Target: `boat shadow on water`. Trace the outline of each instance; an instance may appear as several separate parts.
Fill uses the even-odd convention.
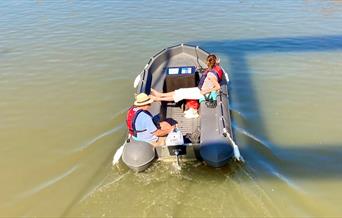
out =
[[[328,178],[342,178],[342,161],[339,157],[342,155],[342,143],[332,144],[301,144],[288,146],[275,144],[270,140],[270,135],[267,131],[265,120],[259,103],[256,94],[255,86],[251,77],[254,69],[248,62],[248,57],[267,54],[295,53],[322,52],[337,52],[342,51],[342,35],[326,36],[307,36],[293,37],[271,38],[262,38],[238,40],[200,41],[189,42],[189,44],[196,44],[206,50],[214,52],[220,56],[222,60],[227,60],[230,64],[226,66],[231,80],[230,87],[230,93],[235,96],[231,102],[232,122],[233,130],[238,142],[241,146],[242,154],[247,161],[246,165],[248,171],[256,171],[258,176],[263,177],[273,177],[279,175],[283,175],[294,178],[311,178],[315,179]],[[242,111],[253,110],[253,122],[244,117]],[[243,102],[239,107],[234,104],[234,101]],[[252,109],[245,107],[247,106],[253,107]],[[241,129],[237,126],[243,126]]]

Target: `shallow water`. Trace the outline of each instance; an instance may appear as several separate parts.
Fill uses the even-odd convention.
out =
[[[153,1],[0,1],[0,8],[0,175],[0,216],[62,216],[123,217],[128,216],[149,217],[153,216],[172,217],[228,217],[341,216],[342,137],[340,133],[342,126],[341,110],[342,72],[342,1],[315,0],[295,1],[214,1],[161,2]],[[149,58],[163,48],[184,42],[197,45],[220,56],[222,65],[229,73],[231,80],[230,96],[235,137],[247,162],[243,165],[233,163],[221,169],[213,169],[198,163],[186,163],[179,172],[173,163],[157,163],[144,173],[136,174],[120,163],[118,167],[111,167],[111,160],[115,151],[125,139],[124,115],[133,98],[133,80],[145,65]]]

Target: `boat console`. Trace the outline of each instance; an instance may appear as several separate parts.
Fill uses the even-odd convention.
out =
[[[163,90],[165,92],[171,92],[177,89],[182,88],[184,88],[197,87],[198,75],[196,72],[196,67],[194,66],[181,66],[179,67],[169,67],[165,69],[165,72],[166,76],[164,85]]]

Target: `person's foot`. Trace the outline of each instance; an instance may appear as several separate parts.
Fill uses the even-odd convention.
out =
[[[159,101],[160,100],[159,97],[157,97],[153,95],[149,95],[150,98],[154,101]]]
[[[157,91],[151,88],[151,93],[152,95],[157,97],[161,97],[161,93],[160,93]]]

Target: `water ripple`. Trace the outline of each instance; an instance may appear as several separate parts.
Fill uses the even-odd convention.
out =
[[[86,149],[90,146],[94,144],[99,140],[103,138],[113,134],[124,128],[125,126],[126,125],[122,124],[120,125],[119,125],[114,128],[102,133],[89,141],[83,144],[82,144],[72,151],[70,152],[78,152]]]
[[[70,175],[80,167],[78,165],[74,165],[68,170],[60,175],[57,176],[51,179],[48,179],[47,181],[40,184],[30,190],[19,195],[19,198],[25,198],[37,193],[53,185],[62,180]]]

